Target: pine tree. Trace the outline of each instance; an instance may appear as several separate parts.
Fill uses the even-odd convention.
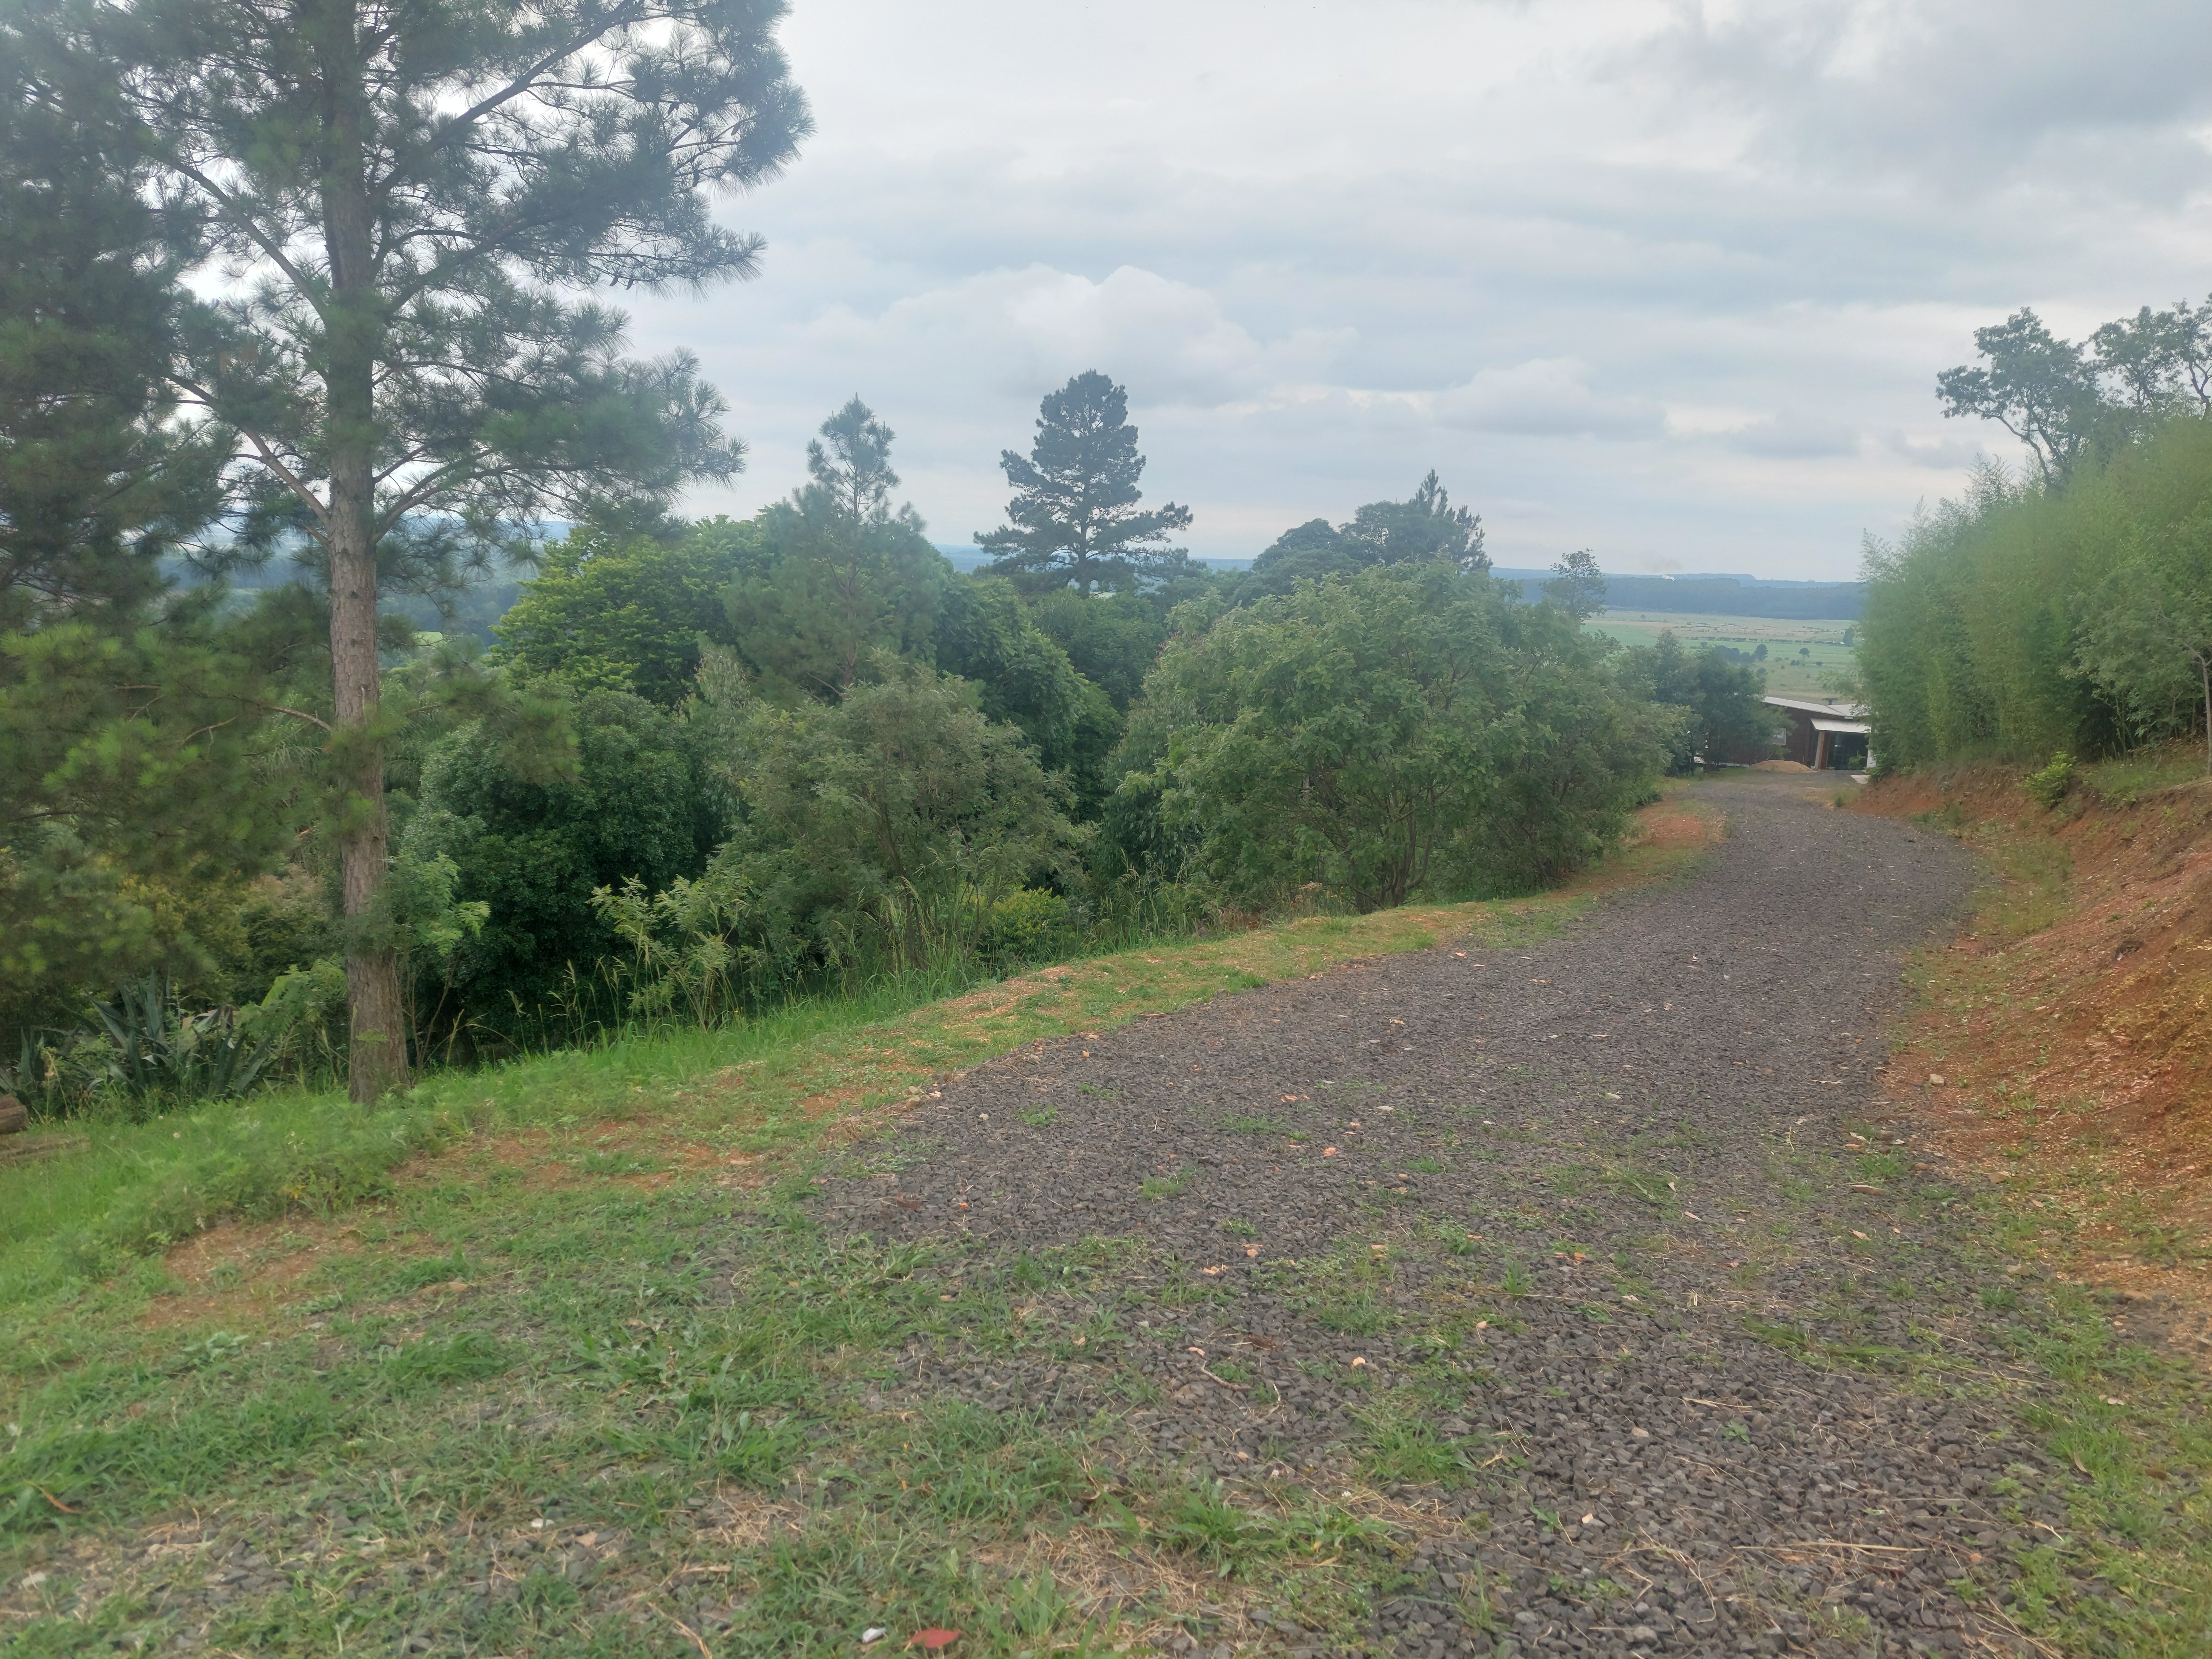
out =
[[[647,362],[625,356],[623,314],[561,291],[592,285],[690,289],[755,272],[762,244],[714,222],[708,197],[770,179],[790,160],[809,120],[774,37],[781,0],[549,0],[527,7],[431,0],[66,0],[47,28],[88,98],[114,88],[164,204],[173,246],[204,247],[214,266],[244,275],[175,382],[213,418],[238,431],[248,539],[265,546],[301,536],[327,577],[333,686],[331,757],[349,796],[338,825],[353,1030],[352,1092],[368,1100],[407,1079],[398,964],[381,901],[388,861],[376,613],[385,582],[435,583],[462,562],[517,549],[542,514],[585,517],[597,503],[665,505],[688,480],[729,476],[742,454],[719,430],[722,404],[684,353]]]
[[[979,546],[999,556],[990,568],[1030,591],[1048,591],[1073,585],[1086,597],[1099,585],[1127,586],[1141,576],[1164,574],[1187,558],[1183,550],[1166,545],[1169,532],[1188,529],[1193,520],[1188,509],[1173,503],[1149,511],[1138,508],[1145,458],[1137,453],[1137,429],[1127,421],[1127,391],[1096,370],[1079,374],[1042,401],[1037,434],[1029,459],[1002,451],[1001,465],[1016,493],[1008,506],[1009,526],[977,535]]]
[[[923,535],[923,523],[910,504],[892,510],[890,493],[900,482],[888,459],[894,434],[857,396],[824,421],[806,453],[810,478],[789,502],[771,507],[758,520],[766,549],[761,568],[732,585],[728,596],[730,619],[740,652],[775,686],[819,697],[842,697],[860,680],[878,650],[925,655],[950,568]]]
[[[108,100],[64,95],[26,14],[0,17],[0,635],[21,634],[65,618],[110,633],[131,629],[164,585],[161,565],[216,513],[223,450],[218,435],[175,424],[177,398],[165,380],[191,301],[177,280],[180,258],[161,240],[156,214],[139,189],[143,178],[117,152]]]

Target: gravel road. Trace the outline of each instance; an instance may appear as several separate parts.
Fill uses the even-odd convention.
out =
[[[2017,1283],[1974,1244],[1972,1209],[1877,1099],[1881,1017],[1899,1006],[1905,953],[1948,935],[1976,875],[1954,843],[1899,823],[1828,810],[1832,783],[1743,774],[1703,791],[1728,816],[1729,836],[1691,876],[1613,898],[1559,936],[1514,951],[1455,945],[1365,963],[994,1061],[951,1083],[901,1125],[895,1170],[837,1182],[824,1196],[831,1227],[882,1238],[951,1237],[981,1264],[1058,1247],[1093,1267],[1079,1291],[1038,1291],[1043,1316],[1094,1321],[1090,1344],[913,1353],[894,1404],[950,1394],[1080,1425],[1110,1406],[1153,1455],[1255,1494],[1358,1480],[1396,1521],[1406,1573],[1371,1632],[1404,1656],[2015,1650],[2002,1606],[2008,1553],[2063,1522],[2066,1482],[2019,1424],[2037,1383],[2010,1358],[2000,1327]],[[1320,1653],[1320,1640],[1263,1610],[1216,1641]]]

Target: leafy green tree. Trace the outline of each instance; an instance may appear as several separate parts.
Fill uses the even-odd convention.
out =
[[[1653,735],[1603,671],[1600,649],[1556,610],[1515,605],[1481,574],[1462,574],[1452,560],[1425,557],[1316,582],[1210,617],[1201,607],[1186,613],[1133,714],[1118,801],[1157,800],[1158,830],[1125,820],[1115,828],[1144,847],[1186,848],[1195,871],[1246,904],[1266,905],[1306,881],[1336,890],[1362,911],[1401,903],[1416,891],[1457,893],[1550,880],[1595,853],[1646,784],[1656,757]]]
[[[1103,690],[1076,671],[1065,651],[1033,620],[1009,580],[980,573],[953,578],[944,589],[933,653],[935,666],[973,684],[980,709],[987,719],[1010,723],[1028,738],[1046,772],[1066,775],[1079,817],[1092,817],[1110,787],[1106,776],[1108,757],[1121,736],[1121,719]]]
[[[1753,663],[1732,661],[1723,647],[1710,644],[1695,653],[1684,649],[1672,630],[1662,630],[1652,647],[1634,647],[1623,653],[1617,670],[1620,678],[1653,702],[1685,711],[1669,756],[1669,770],[1684,774],[1700,758],[1713,762],[1766,757],[1774,745],[1777,726],[1775,713],[1765,702],[1765,674]]]
[[[839,702],[785,708],[757,700],[741,711],[726,761],[745,805],[743,825],[716,856],[709,878],[757,908],[767,957],[797,939],[823,963],[864,967],[874,960],[920,968],[976,951],[997,907],[1036,879],[1076,875],[1084,836],[1065,814],[1066,791],[1043,771],[1019,731],[981,714],[971,688],[924,665],[884,654],[872,678],[856,683]]]
[[[1997,422],[2029,449],[2045,485],[2063,486],[2090,441],[2103,408],[2094,367],[2081,347],[2055,337],[2033,310],[2024,308],[2001,324],[1977,329],[1974,338],[1982,365],[1961,365],[1937,375],[1938,396],[1946,418],[1975,416]]]
[[[1013,578],[1024,590],[1042,592],[1068,586],[1086,597],[1100,586],[1125,586],[1170,573],[1186,559],[1183,550],[1167,545],[1168,536],[1193,522],[1189,510],[1172,502],[1156,509],[1139,509],[1145,458],[1137,452],[1137,428],[1127,420],[1127,391],[1097,371],[1088,371],[1043,398],[1030,457],[1002,451],[1001,465],[1015,491],[1007,510],[1010,525],[976,536],[981,548],[997,556],[990,570]]]
[[[1568,555],[1553,565],[1554,579],[1543,584],[1547,599],[1579,623],[1603,611],[1607,584],[1592,553],[1583,549]]]
[[[212,267],[240,273],[174,382],[240,440],[241,478],[252,537],[305,536],[331,594],[331,761],[349,796],[337,824],[354,1037],[352,1093],[368,1100],[407,1077],[397,949],[375,921],[389,861],[376,617],[386,580],[437,581],[460,559],[510,547],[545,510],[583,517],[597,501],[665,502],[688,479],[726,477],[740,461],[717,427],[721,404],[682,353],[650,363],[625,358],[621,314],[558,291],[586,285],[695,287],[753,271],[760,244],[715,224],[708,197],[770,178],[791,158],[808,118],[772,36],[782,9],[774,0],[553,0],[527,8],[297,0],[243,7],[217,0],[69,0],[46,30],[71,76],[64,98],[118,97],[178,246],[204,248]]]
[[[455,872],[446,892],[454,906],[485,906],[484,920],[465,936],[449,939],[434,962],[436,986],[410,985],[410,994],[438,1011],[427,1036],[436,1041],[468,1023],[519,1040],[535,1035],[574,972],[591,993],[597,963],[617,949],[617,933],[593,907],[592,892],[635,878],[658,890],[699,872],[727,827],[724,793],[713,780],[702,738],[684,718],[620,689],[573,690],[549,680],[535,689],[568,705],[566,723],[575,745],[572,765],[547,766],[541,744],[520,744],[491,717],[468,722],[440,741],[425,766],[421,801],[401,836],[401,862],[429,870],[446,859]]]
[[[899,481],[889,461],[894,434],[857,396],[826,420],[806,451],[810,479],[789,503],[772,507],[760,516],[764,556],[758,567],[731,587],[727,599],[734,639],[770,684],[819,697],[840,696],[856,682],[879,650],[926,658],[951,566],[924,538],[922,522],[909,504],[893,511],[890,495]]]
[[[1125,712],[1139,693],[1168,635],[1169,592],[1123,591],[1084,597],[1069,589],[1030,597],[1026,608],[1038,627],[1065,651],[1074,669],[1103,691],[1116,710]]]
[[[494,658],[532,675],[554,675],[575,687],[628,690],[665,708],[674,708],[690,692],[701,660],[702,641],[726,645],[734,641],[725,598],[730,585],[763,566],[769,556],[761,523],[716,518],[673,539],[621,533],[599,526],[581,526],[544,551],[536,576],[492,629],[499,643]]]
[[[113,616],[52,623],[33,633],[0,639],[0,1022],[26,1026],[73,1018],[88,997],[153,972],[191,983],[205,978],[222,955],[220,911],[198,901],[217,892],[234,901],[238,879],[275,865],[318,812],[317,756],[290,764],[281,750],[293,727],[317,736],[318,610],[305,594],[272,596],[244,617],[225,620],[210,591],[122,629]]]
[[[1432,469],[1408,500],[1367,503],[1340,528],[1316,519],[1287,532],[1258,556],[1237,591],[1244,598],[1288,593],[1297,581],[1379,567],[1418,562],[1436,562],[1468,573],[1489,569],[1480,519],[1466,507],[1456,507]]]

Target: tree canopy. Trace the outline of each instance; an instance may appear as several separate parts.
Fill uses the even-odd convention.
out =
[[[1467,507],[1454,507],[1437,473],[1431,470],[1407,500],[1376,501],[1363,506],[1340,527],[1317,518],[1286,532],[1256,557],[1238,592],[1247,595],[1287,594],[1297,580],[1385,566],[1428,562],[1469,573],[1490,568],[1480,518]]]
[[[1362,911],[1401,902],[1416,891],[1455,896],[1514,889],[1554,878],[1595,854],[1645,787],[1659,760],[1660,726],[1624,696],[1602,664],[1603,647],[1556,607],[1521,605],[1485,576],[1430,556],[1313,581],[1231,611],[1190,605],[1133,715],[1111,829],[1131,864],[1176,856],[1187,876],[1219,885],[1248,906],[1273,903],[1306,882],[1340,894]]]
[[[1015,493],[1007,507],[1009,525],[976,535],[979,546],[997,556],[990,569],[1014,579],[1024,591],[1041,592],[1072,585],[1080,595],[1163,574],[1185,561],[1184,550],[1168,545],[1169,535],[1192,524],[1189,509],[1170,503],[1154,509],[1139,508],[1145,458],[1137,452],[1138,432],[1127,418],[1127,391],[1095,369],[1078,375],[1042,399],[1036,438],[1029,458],[1004,450],[1000,464]]]
[[[1938,398],[1946,417],[1976,416],[1997,422],[2027,448],[2045,486],[2063,489],[2093,448],[2107,452],[2160,419],[2179,414],[2212,415],[2212,299],[2201,307],[2181,302],[2164,312],[2142,307],[2136,315],[2103,325],[2081,343],[2055,336],[2032,309],[2024,308],[2001,323],[1975,330],[1978,363],[1946,369],[1937,376]]]
[[[351,797],[339,820],[356,1097],[369,1099],[407,1076],[397,955],[379,901],[389,860],[376,615],[386,586],[448,580],[455,562],[512,546],[547,509],[584,517],[596,501],[663,505],[690,478],[727,477],[741,459],[718,428],[721,403],[681,352],[649,362],[626,356],[622,313],[562,290],[598,285],[691,288],[754,272],[761,244],[714,222],[708,198],[772,178],[792,157],[809,118],[774,40],[777,0],[555,0],[527,8],[289,0],[246,8],[216,0],[68,0],[45,27],[66,97],[115,101],[174,246],[237,275],[172,374],[173,382],[238,442],[247,544],[304,536],[330,593],[332,757]]]

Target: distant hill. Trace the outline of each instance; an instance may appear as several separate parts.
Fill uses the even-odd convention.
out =
[[[1809,620],[1857,620],[1863,613],[1864,584],[1768,580],[1738,574],[1694,574],[1671,577],[1606,574],[1607,610]],[[1500,568],[1492,572],[1498,580],[1521,581],[1531,602],[1541,597],[1541,584],[1554,578],[1552,571]]]

